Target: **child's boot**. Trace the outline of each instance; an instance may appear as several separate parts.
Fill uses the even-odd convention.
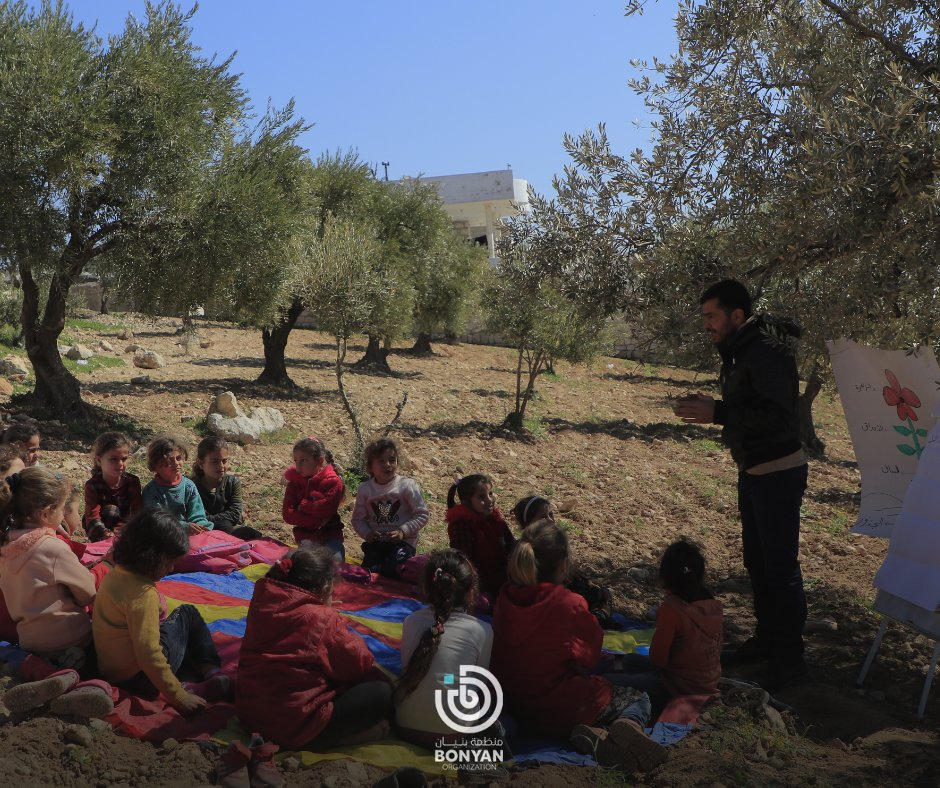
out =
[[[54,673],[46,678],[36,681],[22,683],[8,690],[3,697],[4,704],[11,712],[22,713],[42,706],[72,689],[79,681],[79,675],[75,670],[65,669]]]
[[[87,680],[79,683],[72,689],[66,693],[53,699],[50,706],[52,712],[59,715],[67,715],[85,718],[102,718],[114,712],[114,704],[113,689],[110,684],[102,680]]]
[[[252,752],[252,760],[249,767],[250,783],[251,788],[280,788],[285,784],[285,780],[278,770],[273,758],[280,748],[271,742],[265,743],[262,737],[258,734],[253,734],[248,745]]]
[[[649,771],[663,763],[667,757],[665,747],[651,739],[637,722],[628,718],[620,717],[611,725],[607,738],[620,749],[630,754],[631,761],[635,763],[634,769],[643,772]]]
[[[236,740],[231,743],[228,748],[222,755],[222,762],[218,771],[219,785],[225,788],[251,788],[251,782],[249,774],[249,767],[252,757],[252,751],[243,743]]]

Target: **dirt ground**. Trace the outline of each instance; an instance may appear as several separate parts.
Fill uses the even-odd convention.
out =
[[[566,520],[578,562],[614,591],[617,609],[642,618],[659,602],[654,573],[663,547],[682,534],[703,544],[710,566],[709,581],[726,609],[726,641],[733,643],[748,636],[752,625],[736,510],[735,469],[714,428],[682,425],[671,414],[670,399],[691,390],[712,391],[716,379],[681,370],[603,357],[586,368],[560,364],[555,375],[541,377],[523,437],[499,429],[514,392],[513,355],[508,349],[438,344],[432,356],[418,357],[397,349],[389,356],[392,375],[350,369],[346,380],[351,398],[373,430],[388,422],[405,391],[409,396],[398,433],[414,475],[429,496],[432,519],[422,536],[423,549],[446,545],[445,498],[455,473],[490,472],[505,511],[521,496],[536,493],[552,498]],[[817,427],[828,448],[825,459],[813,462],[803,512],[802,557],[811,617],[807,642],[814,683],[779,694],[782,716],[730,693],[706,711],[696,732],[671,749],[667,763],[647,775],[627,776],[605,770],[555,766],[513,771],[500,785],[577,786],[595,785],[710,786],[753,785],[940,785],[940,701],[934,689],[922,723],[913,718],[933,644],[908,630],[891,627],[863,690],[853,686],[880,620],[872,611],[872,579],[885,554],[885,542],[848,533],[858,507],[859,477],[838,397],[824,391],[816,406]],[[288,368],[300,389],[288,392],[252,383],[262,368],[260,333],[216,324],[198,326],[201,340],[212,340],[209,348],[180,344],[177,320],[148,321],[125,315],[93,319],[109,324],[66,329],[91,348],[104,338],[127,363],[80,374],[86,400],[138,425],[135,437],[143,444],[154,434],[171,433],[195,447],[209,402],[219,391],[232,390],[246,409],[264,404],[282,410],[288,427],[260,444],[232,450],[233,472],[241,474],[250,522],[273,536],[290,536],[280,517],[280,472],[290,461],[290,444],[300,435],[317,433],[343,462],[353,435],[336,391],[329,337],[311,331],[294,331],[288,349]],[[43,713],[15,724],[0,711],[0,785],[182,786],[212,784],[217,754],[195,743],[151,745],[114,735],[106,725],[78,726]],[[67,425],[44,421],[43,462],[83,482],[95,425]],[[383,775],[380,769],[340,760],[287,773],[288,786],[368,786]],[[134,330],[136,343],[163,354],[168,366],[150,372],[150,384],[130,384],[137,371],[116,335],[124,327]],[[358,555],[358,542],[347,539],[349,552]],[[148,477],[138,457],[135,472]]]

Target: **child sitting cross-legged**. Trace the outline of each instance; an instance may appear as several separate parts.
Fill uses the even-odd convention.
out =
[[[227,442],[222,437],[206,436],[199,442],[197,449],[197,458],[194,463],[192,475],[208,519],[212,522],[214,530],[229,533],[241,539],[250,540],[262,538],[263,534],[256,529],[245,524],[241,490],[241,481],[237,475],[227,473],[229,454]]]
[[[189,454],[184,446],[171,437],[155,438],[148,446],[147,451],[148,468],[154,473],[154,479],[145,486],[142,493],[144,505],[148,507],[162,506],[176,515],[179,522],[191,535],[213,529],[213,524],[206,515],[201,498],[194,482],[182,475],[183,463]]]
[[[197,608],[188,604],[181,605],[168,615],[166,603],[155,583],[171,571],[175,561],[188,552],[188,536],[173,513],[161,507],[144,509],[125,525],[114,549],[114,569],[104,578],[97,596],[93,617],[93,630],[99,670],[106,679],[138,694],[151,692],[154,687],[172,707],[186,715],[205,707],[206,701],[224,698],[231,688],[231,679],[220,672],[221,662],[206,625]]]
[[[84,485],[85,505],[84,528],[89,541],[98,541],[109,538],[143,507],[140,479],[126,470],[131,448],[130,438],[119,432],[106,432],[96,437],[92,450],[94,466],[91,477]]]
[[[345,561],[345,550],[343,538],[343,525],[338,512],[345,494],[345,483],[334,467],[332,454],[318,437],[311,436],[299,440],[294,444],[292,452],[294,464],[285,470],[284,477],[286,484],[282,508],[282,516],[285,522],[293,526],[294,537],[300,547],[311,547],[317,544],[324,544],[332,551],[335,561]]]
[[[600,660],[603,632],[596,618],[590,613],[585,599],[563,587],[570,563],[566,531],[546,519],[528,526],[513,550],[509,565],[509,581],[503,588],[496,603],[493,621],[494,641],[491,666],[504,691],[510,713],[534,734],[569,738],[576,750],[594,755],[600,765],[620,768],[628,772],[651,769],[665,759],[664,749],[646,736],[643,730],[651,714],[648,695],[626,687],[615,686],[600,676],[590,675]]]
[[[399,474],[399,449],[394,440],[383,438],[369,444],[364,451],[365,465],[371,478],[359,485],[352,517],[352,527],[364,541],[362,566],[391,578],[398,578],[397,567],[416,553],[419,532],[429,521],[429,513],[419,486],[413,479]]]
[[[335,570],[332,550],[323,544],[295,550],[276,562],[265,577],[257,581],[248,611],[246,630],[239,657],[236,709],[245,726],[284,748],[316,750],[377,740],[388,735],[392,688],[375,667],[373,657],[361,638],[349,630],[346,619],[331,606]]]

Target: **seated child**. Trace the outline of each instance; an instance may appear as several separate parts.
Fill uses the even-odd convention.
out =
[[[38,465],[10,475],[0,483],[0,588],[12,619],[15,623],[19,645],[24,649],[37,653],[51,662],[69,667],[82,667],[85,650],[91,644],[91,621],[85,608],[95,597],[95,579],[65,543],[55,537],[62,522],[70,485],[66,478]]]
[[[25,468],[25,465],[20,457],[18,448],[12,444],[0,444],[0,480],[5,479],[13,473],[17,473]],[[0,640],[13,643],[17,642],[16,624],[10,615],[1,591],[0,592]],[[6,530],[1,525],[0,530]],[[12,521],[12,516],[8,518]]]
[[[362,566],[394,579],[398,579],[397,566],[416,554],[419,532],[429,521],[429,512],[418,483],[412,479],[398,474],[399,450],[394,440],[383,438],[369,444],[364,451],[365,465],[371,477],[359,485],[352,517],[352,526],[364,541]]]
[[[344,482],[335,469],[332,455],[318,438],[311,436],[297,441],[293,448],[294,464],[285,471],[284,476],[287,482],[282,507],[282,516],[285,522],[294,526],[293,532],[295,540],[302,547],[324,544],[331,549],[335,561],[344,561],[343,525],[338,514],[345,492]]]
[[[617,658],[618,672],[605,676],[614,683],[647,691],[658,713],[670,698],[682,695],[699,695],[718,696],[718,684],[721,674],[720,658],[723,632],[723,613],[721,604],[704,585],[705,561],[699,547],[684,539],[672,543],[664,552],[659,567],[659,578],[666,594],[657,612],[656,627],[648,657],[640,654],[629,654]]]
[[[143,508],[141,485],[139,478],[126,470],[131,447],[131,441],[121,432],[106,432],[97,437],[92,448],[93,466],[92,477],[84,484],[85,504],[84,529],[89,541],[99,541],[110,537],[126,523],[128,519]]]
[[[401,738],[424,747],[433,748],[434,742],[443,736],[454,736],[455,732],[442,720],[435,703],[435,690],[444,690],[442,675],[459,674],[460,665],[476,665],[488,669],[493,641],[493,627],[471,615],[478,589],[476,573],[466,556],[452,548],[433,552],[424,568],[424,589],[429,605],[409,615],[403,623],[401,645],[402,671],[395,696],[396,721]]]
[[[392,688],[375,669],[373,657],[361,638],[349,630],[346,619],[331,607],[334,572],[333,552],[323,544],[295,550],[280,560],[256,584],[247,615],[247,624],[239,659],[236,704],[238,715],[251,729],[284,748],[318,750],[379,739],[388,734]]]
[[[206,625],[197,608],[188,604],[180,605],[167,617],[165,600],[154,584],[171,570],[175,561],[188,552],[188,536],[180,526],[176,515],[161,507],[145,509],[133,517],[124,527],[114,549],[114,568],[104,579],[98,594],[93,615],[93,632],[100,673],[109,681],[137,693],[157,690],[172,707],[186,715],[206,706],[206,701],[223,698],[230,688],[230,679],[219,671],[221,662]],[[180,682],[186,670],[198,683]]]
[[[70,550],[81,560],[87,551],[87,543],[75,541],[72,537],[81,526],[82,518],[79,508],[79,503],[82,498],[82,489],[71,485],[63,515],[63,521],[58,530],[57,537],[69,546]],[[103,557],[92,564],[85,564],[94,577],[96,589],[100,587],[102,579],[111,570],[111,551]]]
[[[142,492],[143,504],[148,507],[162,506],[173,513],[191,535],[213,529],[213,524],[207,517],[198,491],[195,484],[192,480],[182,476],[183,463],[188,455],[186,448],[171,437],[159,437],[150,442],[147,451],[148,467],[154,474],[154,479],[145,486]]]
[[[18,421],[13,423],[4,430],[0,442],[15,446],[21,459],[26,467],[30,467],[38,463],[41,438],[39,428],[35,421]]]
[[[214,530],[225,532],[247,541],[262,538],[264,534],[244,523],[240,478],[236,475],[226,473],[229,455],[227,442],[218,436],[206,436],[199,442],[197,449],[197,457],[193,467],[192,479],[195,483],[207,517],[212,522]]]
[[[572,566],[565,581],[565,587],[585,598],[592,614],[596,616],[602,627],[606,629],[613,625],[611,619],[612,596],[609,589],[594,583],[582,570]],[[530,496],[520,500],[513,509],[513,515],[522,530],[533,523],[543,519],[556,522],[554,507],[548,499],[540,496]]]
[[[448,491],[446,516],[450,546],[461,551],[470,559],[477,571],[481,592],[494,599],[506,580],[506,569],[508,557],[515,541],[501,511],[496,505],[496,497],[492,490],[493,483],[489,476],[481,474],[472,474],[459,479]]]
[[[624,687],[616,687],[602,677],[589,674],[601,657],[603,632],[584,599],[563,587],[570,561],[566,531],[546,519],[527,527],[514,548],[509,564],[509,582],[504,586],[496,604],[493,621],[494,641],[491,668],[501,683],[510,713],[534,734],[569,738],[578,751],[594,755],[601,766],[617,766],[625,771],[648,770],[665,760],[665,750],[642,732],[650,716],[650,703],[646,694]]]

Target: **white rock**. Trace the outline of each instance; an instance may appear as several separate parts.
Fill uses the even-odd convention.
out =
[[[218,413],[212,413],[207,416],[207,427],[210,432],[227,440],[236,442],[244,445],[257,442],[262,434],[259,423],[245,416],[240,416],[233,418],[227,418]]]
[[[129,329],[125,328],[120,333],[119,332],[117,336],[118,340],[127,341],[134,338],[134,332]]]
[[[26,378],[29,374],[29,369],[23,359],[13,355],[9,355],[0,360],[0,375],[14,379],[14,380]]]
[[[279,409],[263,406],[253,409],[250,418],[259,424],[262,434],[275,432],[281,429],[285,426],[285,420]]]
[[[112,344],[104,340],[100,340],[98,344],[98,348],[102,351],[107,352],[114,352],[114,348]]]
[[[70,347],[65,354],[69,359],[76,360],[83,360],[91,358],[94,354],[90,349],[85,346],[76,344]]]
[[[210,406],[207,415],[218,414],[231,419],[244,416],[246,415],[239,405],[236,397],[232,391],[225,391],[216,396]]]
[[[142,350],[135,353],[133,361],[135,366],[144,369],[156,369],[165,367],[166,363],[162,357],[154,351]]]

